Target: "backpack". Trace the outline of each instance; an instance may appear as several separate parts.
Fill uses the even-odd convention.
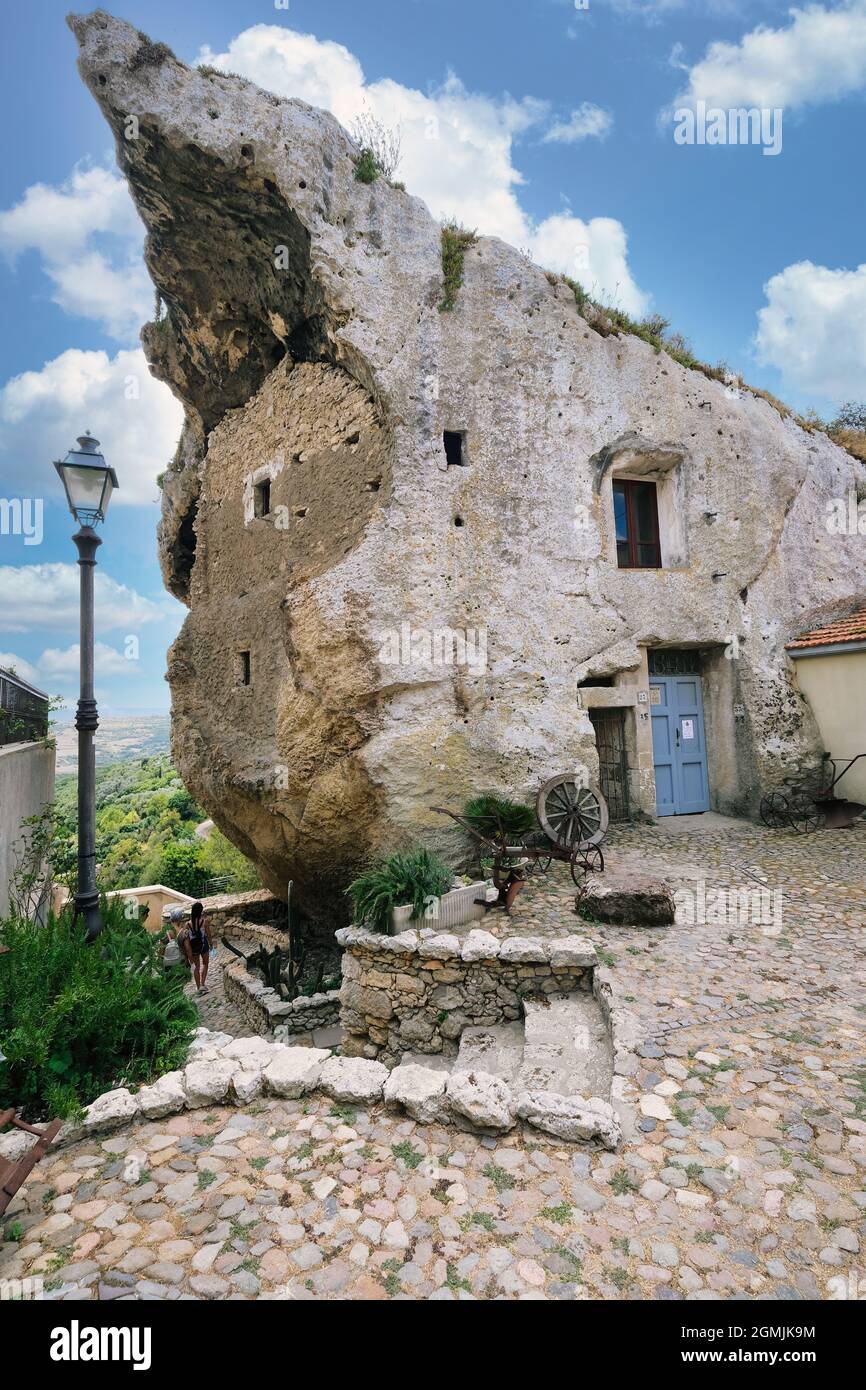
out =
[[[189,936],[190,947],[194,954],[200,954],[203,950],[206,939],[201,918],[198,924],[190,927]]]

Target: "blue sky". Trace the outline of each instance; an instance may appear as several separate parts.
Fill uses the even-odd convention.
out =
[[[586,10],[569,0],[293,0],[287,6],[256,0],[119,1],[112,10],[165,42],[187,63],[201,58],[333,110],[346,123],[365,108],[403,131],[404,162],[398,174],[432,209],[527,248],[539,262],[570,273],[634,314],[663,313],[706,361],[725,361],[748,381],[828,417],[842,399],[866,397],[866,261],[862,149],[866,135],[866,0],[789,7],[769,0],[590,0]],[[99,577],[98,694],[106,712],[168,708],[164,653],[185,612],[162,588],[156,558],[157,474],[171,456],[179,429],[179,407],[146,370],[136,336],[154,297],[140,259],[141,230],[115,169],[110,131],[76,73],[74,41],[64,22],[66,0],[6,8],[0,96],[6,140],[0,175],[0,280],[7,309],[0,353],[0,498],[42,502],[42,521],[31,511],[30,536],[0,533],[0,658],[52,692],[76,691],[77,608],[71,530],[51,464],[85,427],[97,433],[122,485],[104,528]],[[783,111],[781,153],[768,157],[758,145],[678,145],[673,114],[702,100],[714,107],[752,106]]]

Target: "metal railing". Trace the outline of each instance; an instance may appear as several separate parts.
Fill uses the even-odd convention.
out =
[[[45,737],[48,730],[49,697],[13,673],[6,670],[0,670],[0,745],[31,741]]]

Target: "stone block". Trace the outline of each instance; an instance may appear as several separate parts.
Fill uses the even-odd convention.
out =
[[[450,1074],[446,1086],[446,1093],[451,1112],[460,1120],[469,1121],[471,1127],[487,1134],[503,1133],[513,1128],[516,1121],[516,1105],[509,1087],[496,1076],[480,1071],[462,1071]]]
[[[273,1059],[264,1071],[264,1084],[269,1093],[286,1098],[296,1099],[317,1086],[323,1065],[330,1057],[331,1053],[323,1049],[292,1047],[284,1050]]]
[[[436,1070],[417,1064],[407,1063],[394,1068],[384,1085],[384,1097],[387,1102],[402,1106],[412,1118],[421,1123],[435,1123],[441,1120],[446,1109],[444,1101],[448,1073],[443,1070]]]
[[[537,1090],[520,1093],[517,1102],[517,1114],[533,1127],[565,1140],[586,1142],[597,1140],[607,1149],[615,1150],[621,1139],[621,1128],[615,1112],[610,1104],[597,1097],[564,1096],[553,1092]]]
[[[319,1083],[322,1090],[338,1101],[350,1103],[369,1103],[380,1099],[388,1076],[388,1069],[379,1062],[352,1057],[331,1057],[322,1065]]]
[[[600,921],[616,925],[651,926],[669,925],[675,920],[675,905],[672,889],[667,882],[635,871],[613,870],[600,874],[588,875],[576,900],[576,908]]]

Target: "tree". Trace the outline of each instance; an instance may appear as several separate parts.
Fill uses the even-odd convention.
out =
[[[201,846],[200,864],[208,879],[229,875],[232,881],[230,890],[238,892],[258,888],[262,886],[256,869],[245,856],[215,827]]]
[[[840,406],[837,417],[832,424],[831,429],[836,430],[848,429],[866,432],[866,402],[859,402],[847,401]]]
[[[204,818],[204,814],[198,806],[191,794],[184,788],[178,788],[171,793],[168,799],[168,807],[178,813],[182,820],[200,820]]]
[[[206,876],[200,863],[201,847],[196,842],[185,841],[168,843],[162,850],[159,862],[159,882],[180,892],[196,897],[203,892]]]

